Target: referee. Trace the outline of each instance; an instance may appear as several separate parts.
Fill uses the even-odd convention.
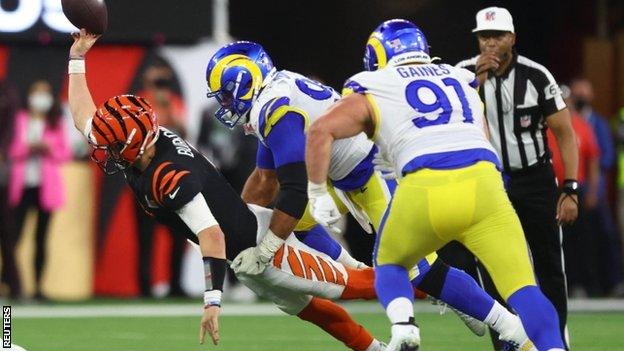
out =
[[[576,141],[569,114],[555,79],[545,67],[517,53],[513,48],[516,39],[511,15],[505,8],[489,7],[478,12],[476,16],[477,27],[473,30],[478,39],[480,55],[460,62],[457,66],[466,68],[476,73],[480,83],[479,95],[484,103],[491,141],[503,164],[508,195],[520,219],[531,253],[537,279],[541,289],[557,309],[563,338],[567,344],[566,330],[567,304],[566,279],[563,266],[562,237],[560,225],[573,223],[578,214],[577,199],[577,172],[578,154]],[[546,128],[551,128],[561,153],[565,169],[563,192],[559,195],[551,162],[546,135]],[[494,285],[485,276],[484,281],[486,289],[496,295]]]

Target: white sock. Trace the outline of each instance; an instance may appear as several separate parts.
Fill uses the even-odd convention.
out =
[[[517,323],[516,316],[510,312],[498,302],[496,300],[493,306],[488,315],[483,322],[490,327],[496,331],[500,334],[506,335],[509,329],[513,328],[511,331],[515,330],[515,327]]]
[[[373,339],[373,340],[370,345],[369,345],[365,351],[378,351],[383,350],[382,345],[377,339]]]
[[[362,263],[359,261],[353,258],[348,251],[343,248],[342,248],[339,256],[337,260],[337,261],[350,268],[357,269],[359,268]]]
[[[413,305],[412,301],[404,297],[396,298],[389,303],[386,309],[386,313],[392,324],[409,321],[410,318],[413,318],[414,314],[413,309]]]

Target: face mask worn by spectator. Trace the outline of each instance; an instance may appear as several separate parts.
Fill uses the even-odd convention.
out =
[[[47,113],[51,108],[54,102],[51,94],[44,92],[35,92],[29,96],[28,102],[30,109],[38,113]]]

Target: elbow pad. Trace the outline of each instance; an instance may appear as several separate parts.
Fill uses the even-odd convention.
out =
[[[294,162],[278,167],[276,171],[280,186],[280,190],[277,198],[275,208],[295,218],[301,218],[305,211],[308,202],[307,191],[307,174],[304,162]]]

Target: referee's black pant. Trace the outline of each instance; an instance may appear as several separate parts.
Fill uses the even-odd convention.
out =
[[[553,304],[558,313],[562,337],[567,344],[565,334],[567,318],[567,290],[565,273],[563,263],[562,236],[560,228],[556,222],[556,207],[559,195],[551,163],[544,163],[510,175],[507,181],[507,192],[521,222],[531,253],[532,260],[538,283],[542,291]],[[463,269],[474,277],[477,281],[481,280],[484,289],[500,302],[504,304],[503,300],[497,292],[491,279],[483,266],[479,264],[475,266],[476,261],[472,255],[458,243],[454,242],[448,245],[439,252],[444,261],[453,266]],[[497,350],[502,349],[502,344],[498,342],[498,336],[492,335],[493,342]]]

